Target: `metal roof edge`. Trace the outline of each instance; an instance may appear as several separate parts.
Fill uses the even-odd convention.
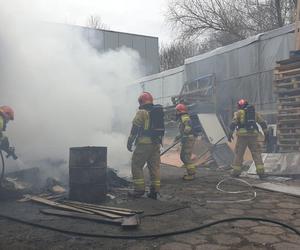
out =
[[[130,35],[135,36],[144,37],[148,38],[157,39],[158,41],[159,38],[155,36],[146,35],[133,33],[125,32],[123,32],[105,29],[97,29],[74,24],[68,24],[64,23],[54,22],[43,21],[43,23],[46,23],[52,25],[59,25],[68,27],[77,29],[81,29],[97,31],[108,32],[122,34]]]
[[[222,54],[235,49],[247,46],[248,45],[259,40],[265,40],[285,34],[292,32],[293,32],[294,28],[294,24],[290,24],[277,29],[255,35],[248,38],[228,45],[214,49],[214,50],[189,58],[185,59],[184,65],[185,64],[191,64],[191,63],[205,59],[215,55]]]
[[[146,76],[141,78],[134,82],[137,83],[141,83],[146,82],[151,80],[160,79],[160,78],[176,74],[184,71],[184,65],[171,69],[154,74]]]

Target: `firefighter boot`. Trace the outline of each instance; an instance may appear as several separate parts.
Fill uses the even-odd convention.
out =
[[[260,179],[264,179],[266,177],[264,169],[264,166],[262,165],[257,165],[256,168],[256,172]]]
[[[188,181],[194,180],[195,178],[195,174],[188,174],[183,176],[183,180]]]
[[[150,186],[150,191],[147,195],[147,197],[152,199],[157,200],[158,193],[155,188],[151,187]]]
[[[195,178],[196,171],[196,167],[195,164],[191,163],[192,164],[185,164],[186,170],[187,170],[187,174],[183,176],[183,180],[188,181],[194,180]]]
[[[232,166],[233,170],[232,168],[231,175],[231,177],[235,178],[239,177],[242,171],[241,167],[239,166]]]
[[[158,193],[153,191],[149,191],[151,192],[147,194],[147,197],[152,199],[157,200],[157,195]]]

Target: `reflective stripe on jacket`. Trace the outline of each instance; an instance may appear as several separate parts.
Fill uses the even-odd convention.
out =
[[[184,114],[182,115],[181,115],[180,119],[180,123],[179,127],[180,135],[182,136],[186,136],[194,134],[192,133],[191,120],[189,115],[188,114]]]
[[[138,110],[134,118],[132,124],[140,128],[145,131],[149,130],[150,128],[150,116],[148,111],[144,109],[139,109],[141,110]],[[148,136],[139,135],[136,141],[136,144],[151,144],[152,142],[151,138]]]
[[[3,131],[5,131],[5,122],[4,118],[0,115],[0,139],[2,139],[3,135]]]

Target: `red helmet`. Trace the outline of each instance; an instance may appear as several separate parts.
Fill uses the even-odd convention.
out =
[[[176,109],[176,110],[179,114],[183,114],[188,112],[186,105],[182,103],[181,103],[177,105],[175,109]]]
[[[244,99],[240,99],[237,104],[239,109],[242,109],[248,105],[248,101]]]
[[[10,120],[14,120],[14,112],[12,108],[8,106],[0,106],[0,112],[4,115],[6,119]]]
[[[152,95],[148,92],[144,92],[139,96],[138,101],[141,106],[147,104],[153,104],[153,99]]]

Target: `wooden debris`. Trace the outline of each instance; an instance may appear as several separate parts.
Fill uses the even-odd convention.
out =
[[[77,212],[89,214],[93,214],[94,213],[86,210],[81,209],[66,205],[62,204],[49,200],[36,196],[33,196],[27,195],[28,198],[30,198],[30,200],[43,204],[57,208],[59,208],[65,210],[69,210]]]
[[[44,199],[50,200],[54,200],[54,201],[63,197],[67,193],[55,194],[43,193],[35,197],[45,198]],[[29,201],[31,200],[31,196],[29,195],[24,195],[24,197],[23,198],[18,200],[18,202],[24,202]]]
[[[122,218],[114,219],[110,219],[104,218],[98,215],[83,214],[81,213],[65,211],[53,209],[43,209],[41,210],[40,210],[43,214],[60,216],[64,217],[68,217],[77,219],[81,219],[93,221],[102,223],[106,223],[111,224],[120,225],[123,227],[135,227],[139,225],[140,221],[139,217],[135,215],[133,216]]]
[[[137,213],[131,212],[129,212],[116,210],[104,208],[101,208],[97,206],[86,205],[82,204],[78,204],[66,202],[63,203],[66,204],[67,204],[71,206],[74,205],[77,207],[79,207],[83,209],[88,208],[86,209],[91,209],[107,212],[115,214],[124,216],[128,216],[136,214]]]
[[[70,200],[63,201],[66,203],[71,204],[69,203],[80,205],[84,205],[95,208],[102,209],[107,209],[111,210],[120,211],[131,213],[135,213],[139,214],[144,212],[140,210],[134,210],[125,208],[121,208],[117,207],[106,206],[95,204],[79,202]]]
[[[93,214],[101,215],[106,217],[114,219],[118,218],[122,218],[122,216],[118,215],[117,215],[113,213],[102,211],[96,209],[85,207],[78,205],[73,204],[69,204],[66,206],[74,207],[74,208],[90,212]]]
[[[42,212],[44,214],[54,215],[67,217],[76,218],[94,221],[99,222],[115,224],[119,225],[122,223],[122,219],[118,218],[119,219],[111,219],[105,218],[101,216],[93,214],[86,214],[75,212],[66,211],[54,209],[41,209],[40,212]]]

